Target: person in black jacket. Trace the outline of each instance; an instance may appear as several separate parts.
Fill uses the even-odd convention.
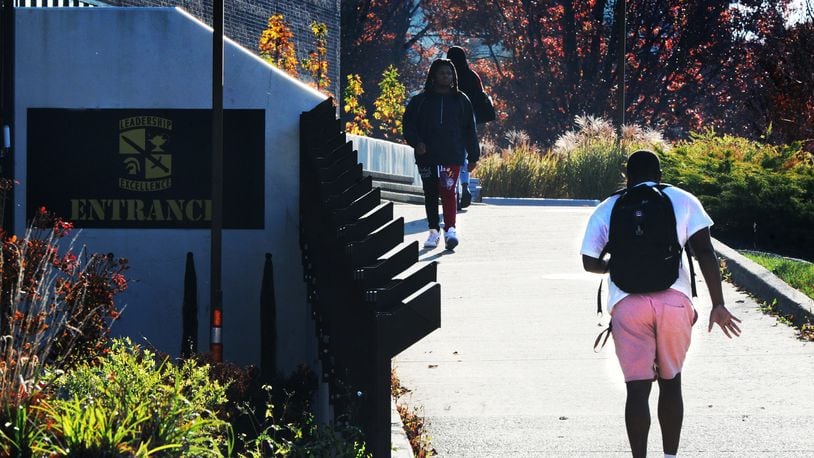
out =
[[[458,79],[458,86],[460,91],[467,95],[473,105],[478,102],[481,98],[486,96],[484,90],[481,79],[478,74],[469,67],[464,49],[457,46],[451,46],[447,52],[447,58],[450,59],[455,67]],[[460,177],[460,208],[466,208],[470,205],[472,197],[469,188],[469,174],[466,166],[461,170]],[[477,119],[476,113],[476,123],[480,124],[488,121]]]
[[[445,247],[451,251],[459,242],[455,227],[457,206],[456,197],[456,186],[461,167],[468,157],[469,169],[473,171],[480,155],[472,106],[467,96],[459,90],[455,67],[449,59],[437,59],[431,64],[423,91],[410,99],[403,117],[404,139],[414,148],[416,161],[421,176],[425,200],[425,208],[430,232],[424,248],[437,248],[440,237],[440,228],[438,212],[438,198],[441,197],[445,227]]]

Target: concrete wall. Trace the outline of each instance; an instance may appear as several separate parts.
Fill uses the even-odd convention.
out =
[[[262,30],[266,28],[269,17],[274,14],[283,14],[286,22],[293,32],[296,50],[299,60],[307,56],[309,51],[314,50],[314,38],[309,26],[313,21],[326,23],[328,30],[328,46],[329,76],[332,82],[332,92],[336,95],[340,95],[340,0],[224,0],[224,34],[256,54]],[[180,7],[207,24],[212,25],[212,0],[104,0],[104,2],[116,6],[159,7]],[[305,78],[304,74],[301,70],[301,76]]]
[[[347,134],[348,139],[353,141],[354,147],[358,152],[358,159],[365,170],[405,176],[412,176],[414,185],[421,186],[421,179],[416,166],[413,148],[408,145],[362,136]]]
[[[17,9],[16,85],[14,143],[15,175],[20,182],[15,197],[16,233],[23,233],[26,216],[26,114],[28,108],[211,108],[211,29],[179,9],[162,8]],[[242,364],[259,362],[259,303],[264,253],[273,253],[278,317],[278,359],[283,369],[315,359],[312,324],[306,302],[298,240],[299,174],[298,130],[300,113],[313,107],[325,97],[273,68],[229,40],[225,48],[224,108],[265,108],[265,230],[225,230],[223,234],[224,358]],[[112,252],[130,259],[129,288],[117,301],[127,307],[112,333],[146,339],[161,350],[174,354],[179,353],[185,255],[189,250],[194,253],[198,278],[199,326],[199,350],[208,349],[209,318],[210,238],[209,230],[125,229],[84,229],[77,240],[95,252]]]

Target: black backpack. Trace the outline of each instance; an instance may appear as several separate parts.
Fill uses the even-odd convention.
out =
[[[613,194],[620,196],[615,203],[611,212],[608,242],[598,258],[603,259],[606,253],[610,253],[609,268],[611,280],[622,290],[629,293],[645,293],[666,290],[678,279],[683,247],[679,244],[677,232],[675,215],[672,203],[663,190],[671,185],[660,184],[655,186],[642,185],[620,190]],[[697,297],[694,270],[689,243],[687,246],[687,258],[689,262],[692,296]],[[609,324],[608,328],[597,337],[594,344],[595,352],[603,334],[607,332],[602,347],[606,342],[613,325]],[[597,314],[601,317],[601,294],[602,282],[600,282],[597,298]]]
[[[473,106],[473,110],[477,124],[481,124],[493,121],[496,119],[496,113],[492,99],[489,95],[482,91],[471,100]]]
[[[629,293],[645,293],[667,290],[678,278],[683,247],[679,244],[676,228],[676,221],[672,203],[662,190],[670,185],[660,185],[654,186],[640,185],[617,192],[619,196],[612,209],[609,228],[609,241],[604,250],[611,254],[609,265],[611,279],[622,290]]]

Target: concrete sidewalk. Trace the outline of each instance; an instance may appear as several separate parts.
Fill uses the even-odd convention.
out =
[[[595,316],[596,289],[601,276],[583,273],[579,253],[582,231],[592,209],[588,207],[502,206],[475,204],[457,218],[461,244],[453,254],[439,249],[421,252],[421,260],[437,260],[442,291],[442,327],[396,357],[393,363],[402,384],[413,392],[400,401],[423,409],[434,448],[441,457],[504,457],[629,456],[623,416],[625,388],[615,357],[612,338],[600,353],[593,353],[593,340],[608,322]],[[723,285],[728,308],[742,320],[743,336],[730,341],[717,329],[708,334],[706,328],[710,303],[703,279],[699,274],[696,307],[701,315],[683,374],[685,413],[680,456],[814,456],[814,344],[797,341],[794,330],[759,312],[756,302],[729,284]],[[405,216],[407,241],[424,240],[427,228],[422,205],[396,204],[396,216]],[[661,455],[661,438],[655,409],[658,387],[654,386],[651,402],[653,414],[649,450],[652,457]]]

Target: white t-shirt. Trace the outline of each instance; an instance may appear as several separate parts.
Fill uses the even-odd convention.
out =
[[[676,187],[670,186],[663,191],[671,200],[676,218],[678,242],[683,247],[691,236],[701,229],[712,226],[713,222],[698,199],[688,192]],[[610,216],[614,205],[619,196],[614,195],[601,202],[595,209],[588,222],[581,248],[581,254],[595,258],[599,257],[608,240]],[[681,265],[678,279],[670,288],[681,292],[691,299],[691,286],[686,254],[681,256]],[[628,294],[617,287],[608,276],[608,312],[612,311],[612,307]],[[655,186],[655,182],[646,182],[638,185],[644,185]]]

